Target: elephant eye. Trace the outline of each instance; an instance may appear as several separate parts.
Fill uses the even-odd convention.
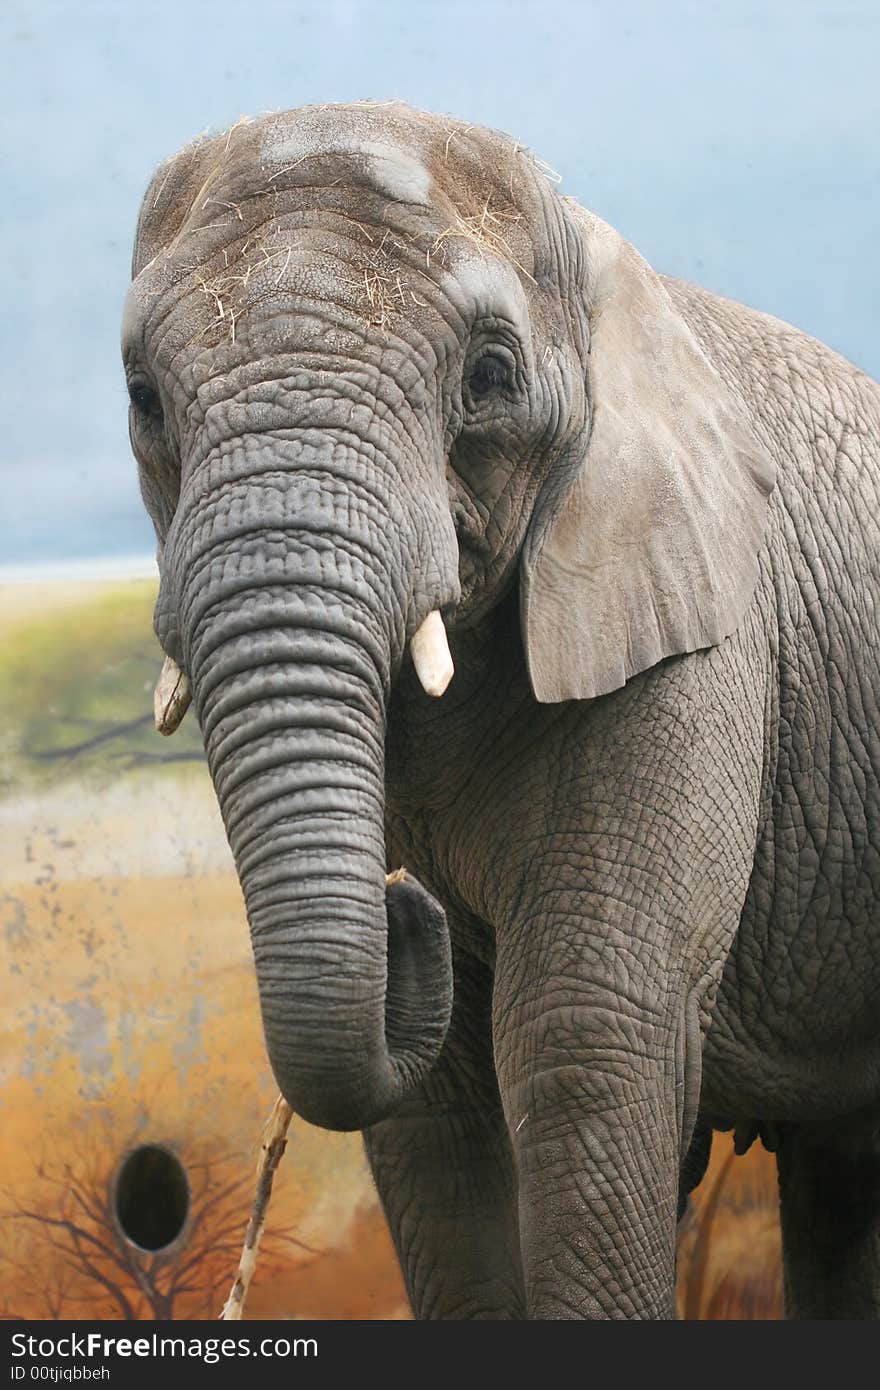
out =
[[[483,399],[495,390],[512,386],[512,373],[508,364],[495,353],[484,353],[472,366],[467,377],[467,389],[474,400]]]
[[[132,380],[128,386],[131,403],[139,414],[146,416],[159,414],[161,410],[158,394],[151,386],[141,380]]]

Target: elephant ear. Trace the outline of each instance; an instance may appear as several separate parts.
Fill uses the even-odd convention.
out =
[[[711,364],[657,275],[626,241],[599,219],[567,200],[585,266],[582,289],[591,323],[586,382],[592,417],[584,456],[564,478],[551,479],[538,500],[525,541],[521,564],[521,615],[524,645],[533,692],[541,703],[590,698],[610,692],[664,658],[716,645],[736,629],[753,593],[774,473],[772,460],[752,433],[742,407]]]

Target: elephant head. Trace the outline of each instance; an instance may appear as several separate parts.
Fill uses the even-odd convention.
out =
[[[363,1128],[394,1108],[438,1057],[451,1009],[450,953],[441,909],[411,880],[385,886],[383,810],[385,714],[392,685],[411,650],[428,694],[440,696],[452,672],[443,630],[475,625],[517,583],[528,677],[539,702],[597,698],[664,657],[717,643],[737,625],[754,587],[771,472],[741,413],[655,274],[613,230],[558,193],[538,161],[509,138],[392,103],[316,107],[264,117],[188,147],[157,172],[142,206],[122,340],[143,498],[156,526],[161,580],[155,630],[169,660],[157,699],[166,730],[181,716],[190,682],[210,767],[248,907],[269,1054],[284,1096],[303,1117],[331,1128]]]

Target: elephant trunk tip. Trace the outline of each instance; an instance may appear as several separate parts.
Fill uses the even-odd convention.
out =
[[[328,1004],[308,1034],[299,1023],[289,1028],[277,1014],[265,1018],[267,1043],[275,1076],[287,1104],[307,1122],[332,1131],[364,1130],[388,1116],[424,1081],[440,1055],[451,1019],[453,992],[451,948],[444,910],[409,873],[400,869],[386,879],[387,939],[387,978],[384,1017],[371,1017],[368,1008],[361,1012]],[[331,1026],[348,1055],[327,1054],[326,1039],[317,1034]]]

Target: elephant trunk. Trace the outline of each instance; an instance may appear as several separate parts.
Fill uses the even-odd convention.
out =
[[[247,904],[268,1053],[280,1088],[293,1109],[313,1124],[340,1130],[364,1129],[394,1109],[432,1066],[443,1043],[451,1009],[452,981],[449,941],[443,912],[412,879],[386,885],[384,837],[384,720],[391,670],[400,653],[409,619],[388,575],[400,567],[374,537],[352,536],[352,507],[344,501],[318,528],[308,502],[317,481],[300,471],[283,480],[285,527],[265,524],[273,504],[254,492],[272,486],[277,504],[279,474],[260,474],[243,503],[201,503],[178,586],[182,641],[210,768]]]

